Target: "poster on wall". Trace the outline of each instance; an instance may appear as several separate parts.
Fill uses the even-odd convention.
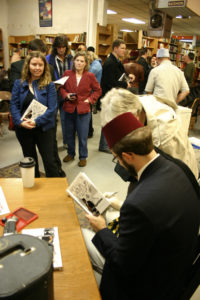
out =
[[[38,0],[39,2],[39,17],[40,27],[52,27],[52,0]]]

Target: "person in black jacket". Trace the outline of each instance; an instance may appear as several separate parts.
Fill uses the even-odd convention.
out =
[[[124,41],[120,39],[118,39],[113,42],[112,47],[112,52],[109,56],[105,61],[103,65],[102,77],[101,79],[102,97],[110,90],[114,87],[126,88],[132,86],[126,80],[122,80],[120,79],[125,72],[124,67],[120,60],[120,59],[124,57],[126,50],[126,45]],[[101,131],[101,135],[99,145],[99,151],[110,153],[105,139],[102,132]]]
[[[140,56],[137,62],[138,64],[142,65],[142,66],[144,70],[144,81],[140,82],[139,87],[139,94],[143,94],[145,89],[146,84],[148,79],[149,71],[150,73],[149,66],[147,61],[148,53],[148,49],[146,48],[142,48],[140,51]]]
[[[102,267],[102,277],[100,287],[101,296],[103,300],[130,300],[134,299],[145,300],[149,299],[158,300],[172,300],[179,299],[184,284],[195,257],[197,248],[200,219],[200,210],[199,193],[185,171],[172,160],[170,160],[155,152],[149,127],[143,125],[130,113],[125,113],[116,117],[103,127],[103,131],[114,158],[134,176],[137,176],[138,182],[135,188],[129,193],[120,210],[119,225],[119,235],[117,236],[107,228],[103,216],[86,215],[95,232],[92,242],[104,258],[104,263]]]

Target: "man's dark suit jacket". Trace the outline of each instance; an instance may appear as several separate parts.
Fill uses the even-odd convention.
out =
[[[149,68],[147,61],[146,62],[145,58],[142,57],[141,56],[137,62],[139,64],[143,66],[144,72],[144,81],[142,82],[140,82],[139,87],[139,93],[143,93],[145,89],[146,84],[148,79],[150,69]]]
[[[18,61],[11,64],[10,81],[11,90],[12,90],[14,83],[16,79],[20,79],[21,78],[21,74],[22,70],[25,60],[24,59],[19,61]],[[49,65],[52,81],[55,81],[56,80],[54,71],[53,66]]]
[[[121,62],[111,53],[110,55],[105,61],[103,65],[102,77],[101,82],[102,93],[102,97],[110,90],[115,87],[127,88],[127,83],[123,81],[119,81],[120,78],[125,71],[123,66]]]
[[[93,239],[93,243],[106,259],[104,267],[100,289],[103,300],[133,300],[175,300],[180,291],[187,272],[194,259],[200,220],[200,200],[191,182],[181,168],[174,163],[159,155],[144,171],[136,187],[127,197],[120,211],[119,226],[119,239],[107,228],[99,231]]]

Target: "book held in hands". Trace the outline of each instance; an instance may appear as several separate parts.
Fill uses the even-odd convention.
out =
[[[80,172],[73,181],[70,185],[66,191],[88,214],[98,215],[101,214],[109,207],[110,203],[96,187],[84,172]]]
[[[38,101],[34,99],[33,99],[28,107],[22,116],[21,119],[22,121],[25,117],[27,119],[34,120],[38,117],[42,115],[46,112],[47,108],[48,107],[42,104]]]

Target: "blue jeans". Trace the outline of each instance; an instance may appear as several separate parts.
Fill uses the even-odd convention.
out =
[[[65,112],[62,107],[62,106],[61,104],[59,108],[60,114],[61,126],[62,130],[63,142],[63,144],[67,144],[67,140],[66,133],[67,129],[65,125]]]
[[[76,109],[74,112],[75,113],[71,113],[65,112],[65,121],[66,135],[68,147],[68,154],[74,157],[76,153],[75,152],[75,136],[76,132],[77,132],[79,143],[79,159],[84,159],[88,157],[88,153],[87,144],[88,136],[89,124],[91,116],[90,113],[82,114],[78,114]]]
[[[109,148],[105,138],[103,134],[102,129],[101,130],[101,134],[99,144],[99,150],[109,150]]]

